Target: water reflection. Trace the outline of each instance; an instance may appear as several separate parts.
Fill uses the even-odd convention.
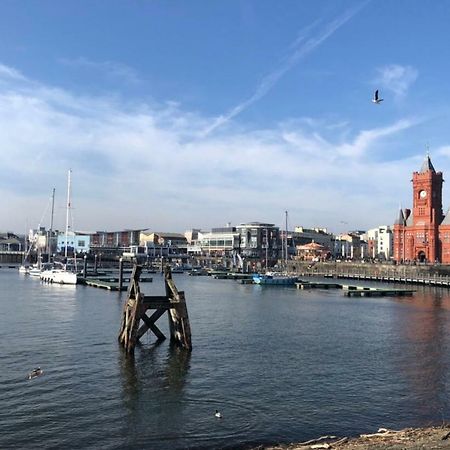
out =
[[[438,289],[424,289],[418,291],[412,299],[399,302],[404,305],[408,303],[414,307],[405,312],[403,307],[396,318],[402,342],[400,346],[403,350],[397,360],[399,375],[403,376],[408,387],[408,395],[415,408],[418,417],[421,421],[428,420],[435,422],[448,418],[450,414],[446,375],[449,369],[448,358],[449,349],[448,340],[448,309],[449,297]]]
[[[139,441],[146,442],[151,441],[155,443],[178,438],[186,419],[184,412],[185,386],[190,367],[191,353],[176,346],[166,343],[158,342],[150,346],[141,346],[136,349],[134,358],[127,355],[123,349],[119,352],[119,362],[122,386],[122,399],[127,415],[127,428],[134,431],[129,436],[131,446],[139,445]]]

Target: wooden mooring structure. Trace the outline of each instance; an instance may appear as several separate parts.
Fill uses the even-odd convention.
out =
[[[132,273],[128,290],[127,298],[124,304],[122,321],[118,338],[120,343],[123,345],[127,353],[133,354],[136,345],[146,332],[151,330],[160,341],[166,338],[155,323],[167,310],[168,315],[171,343],[172,341],[188,351],[192,351],[191,332],[185,296],[183,291],[178,291],[172,278],[171,270],[169,266],[164,267],[165,296],[146,296],[140,292],[139,282],[142,266],[135,265]],[[147,311],[155,310],[149,317]]]

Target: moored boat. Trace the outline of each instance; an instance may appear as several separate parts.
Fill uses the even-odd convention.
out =
[[[294,285],[298,281],[298,277],[294,276],[287,275],[268,272],[269,273],[263,274],[257,274],[253,276],[253,281],[255,284],[266,285],[285,285],[283,286]]]

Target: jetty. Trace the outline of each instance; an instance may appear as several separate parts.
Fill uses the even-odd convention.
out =
[[[345,296],[353,297],[358,296],[362,297],[365,296],[412,296],[415,290],[411,289],[385,288],[373,287],[327,282],[303,281],[296,282],[297,289],[307,290],[308,289],[342,289]]]
[[[344,291],[344,295],[350,297],[354,297],[358,296],[361,297],[384,296],[412,296],[415,291],[411,289],[380,288],[376,287],[355,286],[349,285],[343,285],[342,288]]]

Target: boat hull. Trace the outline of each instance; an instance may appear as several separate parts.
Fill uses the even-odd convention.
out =
[[[77,274],[73,272],[62,270],[56,269],[48,270],[41,273],[40,277],[42,281],[50,283],[64,284],[68,284],[73,285],[77,284]]]
[[[298,281],[297,277],[278,275],[280,276],[272,275],[256,275],[253,277],[253,281],[255,284],[266,285],[274,285],[289,286],[293,285]]]

